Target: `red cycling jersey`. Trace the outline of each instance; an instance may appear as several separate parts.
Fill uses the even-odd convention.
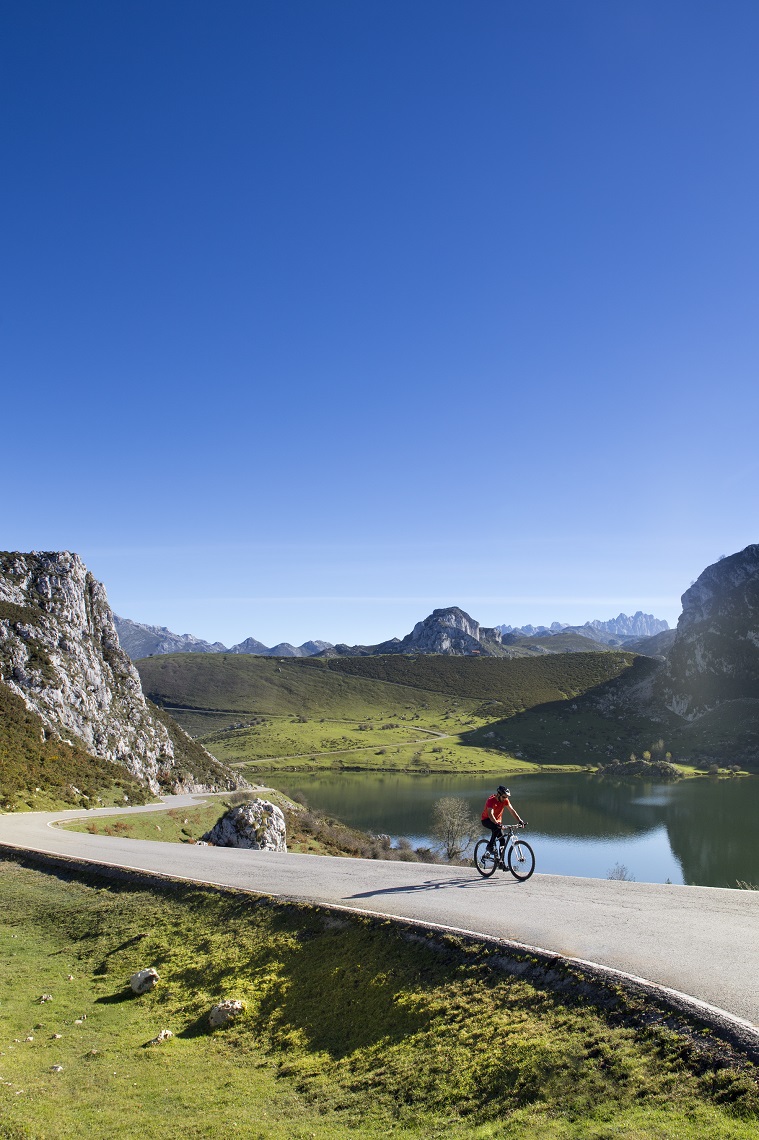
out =
[[[494,817],[497,823],[501,823],[503,812],[506,807],[510,807],[510,801],[508,797],[500,801],[497,796],[494,794],[489,797],[484,806],[481,817],[482,821],[490,819],[490,809],[492,808]]]

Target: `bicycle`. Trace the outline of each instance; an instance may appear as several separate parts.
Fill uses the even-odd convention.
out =
[[[515,838],[515,833],[520,825],[510,825],[502,829],[501,835],[494,841],[497,849],[488,850],[489,839],[482,839],[477,842],[474,851],[474,864],[480,875],[487,878],[492,876],[498,867],[505,872],[507,868],[518,881],[525,881],[531,877],[535,868],[535,857],[533,849],[525,840]]]

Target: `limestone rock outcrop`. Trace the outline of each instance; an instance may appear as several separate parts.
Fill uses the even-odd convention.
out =
[[[415,654],[478,655],[487,656],[500,653],[502,636],[499,629],[486,629],[457,606],[434,610],[428,617],[416,624],[411,632],[401,639],[395,638],[373,646],[339,644],[322,652],[318,656],[364,656],[388,654]]]
[[[167,727],[165,714],[154,713],[143,695],[139,675],[120,645],[104,586],[93,577],[76,554],[65,552],[0,553],[0,682],[14,691],[43,722],[46,732],[72,744],[74,738],[91,754],[124,766],[153,792],[222,790],[240,785],[233,773],[190,739],[173,722]],[[204,779],[195,780],[189,755],[204,769]]]
[[[689,721],[729,701],[759,698],[759,544],[754,544],[707,567],[682,597],[683,611],[678,623],[675,642],[669,653],[665,675],[662,681],[665,703],[671,711]]]
[[[281,851],[286,853],[286,828],[284,816],[280,808],[265,799],[255,798],[244,804],[230,808],[202,838],[215,846],[257,850]]]

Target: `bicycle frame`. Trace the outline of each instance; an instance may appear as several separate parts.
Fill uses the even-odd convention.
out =
[[[508,825],[503,828],[503,834],[497,838],[496,842],[498,845],[499,861],[502,870],[506,870],[505,860],[508,848],[514,844],[514,836],[517,829],[517,825]]]
[[[530,878],[535,868],[535,858],[533,849],[527,841],[515,835],[517,831],[522,825],[507,825],[502,828],[502,833],[493,840],[493,847],[489,847],[489,842],[483,839],[476,844],[474,854],[474,863],[482,877],[489,878],[498,867],[504,871],[509,870],[516,879],[523,881]]]

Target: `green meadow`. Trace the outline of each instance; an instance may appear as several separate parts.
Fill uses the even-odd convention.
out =
[[[356,1136],[485,1140],[502,1135],[553,1140],[749,1140],[758,1134],[757,1070],[730,1057],[694,1053],[689,1040],[662,1026],[641,1030],[591,1005],[498,972],[488,948],[410,935],[392,925],[182,885],[149,888],[46,873],[5,860],[0,866],[4,921],[0,934],[0,1136],[5,1140],[131,1137],[160,1140],[171,1134],[198,1140],[334,1140]],[[227,1028],[210,1032],[206,1019],[212,1005],[230,997],[244,1002],[244,1016]],[[137,998],[126,985],[131,974],[150,965],[161,978],[153,992]],[[174,1035],[162,1044],[149,1044],[166,1028]]]
[[[630,653],[596,653],[551,655],[537,659],[473,658],[393,655],[363,658],[289,659],[231,655],[165,655],[137,662],[146,694],[221,759],[254,773],[256,769],[326,768],[451,771],[531,771],[541,762],[579,766],[588,761],[576,754],[524,758],[520,746],[503,742],[500,726],[527,711],[552,703],[562,704],[625,674],[635,659]]]

